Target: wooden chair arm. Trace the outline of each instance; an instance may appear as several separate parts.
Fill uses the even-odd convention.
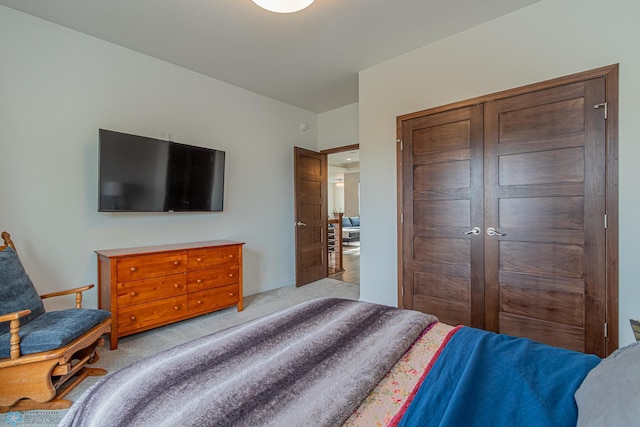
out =
[[[20,310],[22,311],[13,312],[2,315],[0,315],[0,322],[4,322],[14,320],[16,320],[27,315],[31,313],[31,310]]]
[[[0,316],[0,322],[10,321],[10,360],[17,360],[20,356],[20,340],[19,333],[20,323],[19,319],[31,313],[31,310],[23,310],[15,312],[9,313]]]
[[[85,286],[51,293],[40,295],[40,298],[43,299],[61,296],[65,295],[76,294],[76,308],[81,308],[82,304],[82,292],[92,289],[96,285],[91,284]]]

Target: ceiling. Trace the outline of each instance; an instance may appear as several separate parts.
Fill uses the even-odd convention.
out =
[[[328,154],[328,163],[330,166],[334,166],[346,168],[353,167],[353,165],[359,163],[359,149],[355,149],[351,150]]]
[[[358,72],[453,34],[534,3],[538,0],[317,0],[308,9],[292,14],[277,14],[261,9],[250,0],[0,0],[0,4],[163,60],[251,91],[314,112],[319,113],[358,102]]]
[[[345,173],[350,173],[359,172],[359,149],[355,149],[342,152],[332,153],[327,155],[329,170],[329,181],[330,183],[345,179]]]

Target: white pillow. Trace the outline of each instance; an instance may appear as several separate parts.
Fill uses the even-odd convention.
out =
[[[640,341],[617,350],[591,370],[575,394],[575,398],[578,408],[578,427],[640,426]]]

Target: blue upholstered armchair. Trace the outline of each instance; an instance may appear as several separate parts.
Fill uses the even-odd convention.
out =
[[[106,370],[85,366],[98,360],[97,348],[103,344],[102,335],[111,330],[111,315],[107,311],[81,308],[83,291],[91,289],[94,285],[39,296],[19,259],[9,234],[3,231],[2,236],[5,245],[0,246],[0,412],[33,409],[62,409],[70,406],[72,402],[62,399],[68,392],[89,375],[105,375]],[[41,299],[76,293],[76,308],[57,311],[46,312]]]

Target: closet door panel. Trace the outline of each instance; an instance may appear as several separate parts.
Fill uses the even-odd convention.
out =
[[[573,292],[565,292],[558,290],[550,290],[531,286],[511,285],[506,282],[502,282],[501,289],[501,312],[508,313],[518,316],[524,316],[543,321],[553,321],[557,323],[565,323],[569,325],[580,327],[584,327],[584,311],[581,294]]]
[[[559,322],[554,323],[554,327],[553,331],[549,331],[549,321],[537,320],[530,317],[513,315],[508,313],[500,313],[500,322],[505,334],[520,337],[524,337],[553,346],[579,351],[584,345],[584,328],[569,325]]]
[[[500,271],[517,272],[537,276],[557,278],[584,278],[584,273],[585,250],[583,245],[559,243],[544,243],[524,241],[507,241],[506,239],[498,243],[500,253],[499,264]]]
[[[458,224],[468,228],[471,224],[470,211],[470,200],[418,200],[414,202],[414,225],[418,227],[443,226],[445,227],[454,224]]]
[[[604,101],[604,77],[486,103],[485,116],[485,228],[493,227],[501,234],[485,235],[486,328],[497,332],[527,337],[550,344],[581,351],[593,352],[602,346],[605,313],[602,301],[596,301],[605,288],[604,226],[605,176],[600,169],[605,163],[605,116],[593,106]]]
[[[515,154],[503,154],[499,152],[499,170],[498,182],[501,187],[521,185],[545,185],[550,184],[554,185],[566,183],[584,183],[584,151],[582,147],[559,149],[555,148],[537,152],[533,151]]]
[[[404,306],[436,315],[442,321],[453,324],[464,324],[482,328],[484,324],[483,305],[484,298],[482,242],[482,236],[468,232],[475,227],[482,228],[482,106],[473,106],[417,118],[403,123],[403,204],[404,219],[403,226],[403,260]]]
[[[526,198],[514,197],[501,199],[499,203],[499,209],[501,213],[501,225],[508,228],[533,229],[555,229],[582,230],[584,226],[584,197],[580,196],[568,197],[546,197]]]

